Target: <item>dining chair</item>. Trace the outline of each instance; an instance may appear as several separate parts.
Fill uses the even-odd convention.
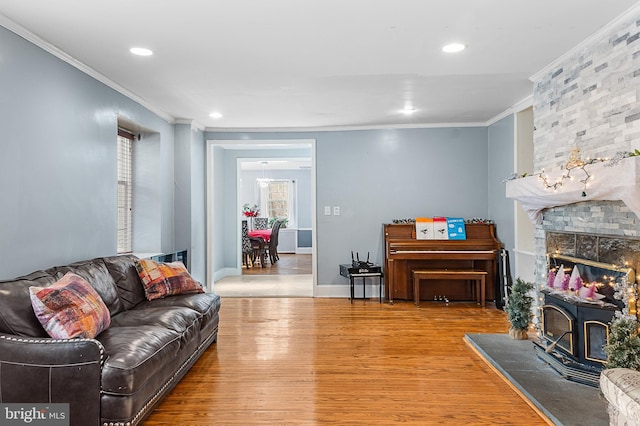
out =
[[[252,264],[254,267],[258,258],[261,266],[266,268],[266,245],[265,240],[261,237],[250,237],[248,234],[248,224],[247,220],[242,220],[242,249],[243,263],[248,269]]]
[[[252,247],[252,261],[255,266],[256,259],[259,259],[261,267],[266,267],[266,249],[267,245],[265,241],[262,237],[249,237]]]
[[[251,258],[253,254],[253,249],[251,241],[248,235],[248,224],[247,220],[242,220],[241,226],[242,232],[242,253],[243,265],[250,269],[250,264]]]
[[[279,233],[279,230],[282,224],[282,220],[276,220],[273,224],[270,239],[268,245],[268,252],[271,264],[275,264],[279,258],[277,250]]]
[[[255,218],[254,219],[254,226],[256,230],[264,230],[268,229],[268,218],[257,217]]]

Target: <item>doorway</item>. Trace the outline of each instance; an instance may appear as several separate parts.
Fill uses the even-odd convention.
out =
[[[207,282],[213,291],[239,297],[275,296],[312,297],[316,289],[315,186],[315,140],[208,140],[207,145]],[[242,237],[241,226],[243,205],[265,205],[259,198],[257,180],[279,180],[286,180],[295,186],[293,209],[289,217],[290,225],[279,238],[283,245],[278,244],[279,261],[272,265],[267,258],[265,269],[258,265],[247,268],[242,263]]]
[[[255,210],[258,217],[242,217],[242,222],[246,222],[249,229],[249,236],[261,238],[267,248],[271,245],[271,239],[278,242],[276,256],[267,256],[262,259],[258,257],[247,262],[244,257],[241,269],[242,275],[311,275],[311,231],[311,157],[270,157],[261,159],[251,158],[238,158],[238,204],[243,207],[239,214]],[[277,235],[272,235],[274,223],[277,219],[281,225],[275,231]]]

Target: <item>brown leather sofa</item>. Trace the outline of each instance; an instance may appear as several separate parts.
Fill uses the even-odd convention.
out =
[[[220,297],[212,293],[184,294],[148,301],[135,267],[136,256],[114,256],[85,261],[35,272],[23,277],[0,282],[0,403],[70,403],[70,422],[71,426],[102,425],[135,425],[141,423],[167,392],[173,388],[206,349],[217,340],[219,317]],[[53,339],[49,337],[34,314],[29,293],[29,286],[43,287],[53,284],[68,272],[72,272],[87,280],[98,293],[108,308],[111,316],[111,326],[93,339]]]

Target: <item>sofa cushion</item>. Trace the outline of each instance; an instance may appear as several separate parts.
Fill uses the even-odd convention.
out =
[[[191,277],[187,270],[181,262],[163,263],[146,259],[136,261],[136,267],[143,285],[147,300],[152,300],[169,296],[181,294],[200,293],[204,292],[201,285]]]
[[[35,286],[44,287],[54,283],[58,280],[48,271],[37,271],[28,275],[14,279],[0,282],[0,332],[26,337],[48,337],[48,335],[37,318],[33,310],[30,297],[29,286]]]
[[[199,345],[201,341],[200,329],[201,325],[202,314],[191,309],[183,307],[149,307],[145,309],[135,309],[124,312],[113,317],[112,324],[119,327],[134,327],[142,325],[155,326],[166,328],[176,332],[180,335],[180,353],[176,356],[175,363],[183,363],[196,349]]]
[[[221,305],[221,299],[219,295],[212,293],[201,293],[197,294],[190,294],[176,295],[169,298],[159,299],[151,301],[145,301],[139,304],[135,309],[145,309],[151,307],[172,307],[177,306],[189,308],[203,314],[203,315],[211,311],[218,312]]]
[[[158,299],[151,301],[145,301],[136,306],[136,310],[144,310],[150,307],[185,307],[199,312],[202,316],[200,323],[201,333],[202,339],[206,339],[209,335],[217,330],[219,318],[218,314],[221,304],[221,299],[219,295],[212,293],[203,293],[199,294],[191,294],[177,295],[162,299]]]
[[[105,264],[101,258],[91,260],[78,262],[63,266],[53,268],[56,272],[58,279],[65,275],[66,273],[71,272],[80,276],[86,280],[98,293],[108,308],[111,315],[112,316],[125,310],[123,303],[119,297],[115,282]]]
[[[143,325],[151,325],[170,329],[179,333],[183,333],[190,327],[199,320],[202,314],[191,309],[183,307],[159,307],[148,307],[144,309],[135,309],[127,311],[113,317],[112,322],[113,326],[126,327],[133,327]]]
[[[29,288],[33,309],[43,327],[52,338],[67,339],[76,337],[85,338],[93,338],[110,326],[110,315],[106,306],[96,291],[88,282],[78,275],[67,273],[61,280],[49,286],[43,287],[32,286]]]
[[[105,264],[115,282],[119,296],[127,310],[132,308],[141,302],[146,300],[144,289],[136,268],[137,257],[133,255],[121,255],[102,258]]]
[[[181,337],[179,333],[164,327],[149,325],[141,325],[129,327],[119,327],[114,325],[99,335],[97,338],[105,348],[106,360],[103,365],[102,382],[103,392],[120,395],[131,395],[146,387],[148,381],[156,381],[161,384],[174,374],[178,364],[176,360],[181,348]]]

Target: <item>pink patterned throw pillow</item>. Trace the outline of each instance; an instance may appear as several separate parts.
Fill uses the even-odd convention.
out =
[[[85,338],[93,338],[110,326],[110,316],[108,308],[93,287],[81,277],[72,273],[68,273],[53,285],[46,287],[29,287],[31,301],[34,312],[45,330],[52,338],[67,339],[76,337]]]
[[[147,300],[151,300],[179,294],[198,293],[203,293],[204,291],[201,285],[191,277],[184,265],[180,262],[164,263],[157,262],[146,259],[136,261],[136,268],[138,272],[144,288]]]

